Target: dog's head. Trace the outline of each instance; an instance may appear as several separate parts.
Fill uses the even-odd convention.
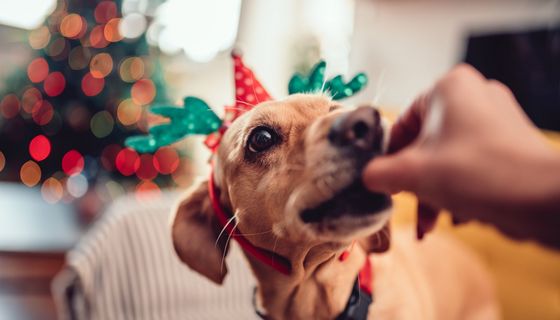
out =
[[[255,246],[277,253],[291,261],[307,259],[306,255],[312,252],[314,256],[334,255],[350,244],[352,240],[370,237],[373,242],[362,242],[368,251],[382,251],[387,249],[389,238],[386,228],[390,213],[391,200],[387,195],[368,193],[361,181],[361,172],[366,162],[384,151],[385,130],[379,112],[372,107],[346,108],[322,95],[294,95],[283,100],[261,103],[238,119],[226,131],[216,156],[214,168],[214,180],[220,192],[220,205],[235,214],[235,227]],[[192,268],[216,282],[220,283],[225,275],[225,268],[221,268],[227,248],[227,233],[222,235],[210,202],[207,184],[203,183],[187,195],[178,206],[173,225],[173,241],[180,258]]]

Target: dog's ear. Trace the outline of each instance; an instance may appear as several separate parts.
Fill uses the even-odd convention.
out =
[[[358,242],[363,249],[368,253],[381,253],[386,251],[390,248],[391,236],[390,229],[390,225],[388,221],[383,227],[383,228],[376,233],[368,237],[358,240]]]
[[[202,274],[217,284],[221,284],[227,272],[224,260],[228,249],[226,245],[227,234],[222,235],[218,241],[217,240],[220,230],[212,208],[208,192],[207,182],[204,182],[187,194],[180,202],[176,208],[175,216],[172,223],[172,238],[174,247],[180,259],[184,262],[192,269]]]

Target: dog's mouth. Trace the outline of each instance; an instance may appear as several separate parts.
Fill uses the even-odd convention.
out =
[[[304,223],[320,223],[329,220],[334,220],[342,218],[360,218],[373,215],[383,211],[391,206],[391,200],[389,196],[384,194],[371,192],[366,189],[360,179],[359,179],[347,187],[342,189],[331,198],[321,203],[316,207],[304,210],[300,216]]]

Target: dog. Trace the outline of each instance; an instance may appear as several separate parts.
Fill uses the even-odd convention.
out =
[[[372,193],[366,190],[361,180],[361,172],[366,163],[384,151],[388,138],[388,126],[374,107],[347,108],[321,94],[296,94],[281,100],[260,103],[233,122],[224,135],[214,159],[210,187],[206,182],[192,188],[177,205],[172,221],[172,241],[179,258],[191,268],[216,283],[221,284],[227,272],[224,260],[228,250],[230,233],[243,238],[251,248],[245,254],[258,283],[254,296],[256,312],[265,319],[353,319],[357,316],[345,314],[355,292],[358,274],[365,270],[369,275],[366,285],[372,285],[373,302],[365,307],[363,314],[368,319],[498,319],[499,315],[490,278],[475,256],[455,241],[435,234],[419,243],[414,238],[412,230],[390,232],[391,200],[389,195]],[[266,263],[254,253],[252,249],[265,254],[273,262]],[[218,218],[221,210],[232,213],[227,222]],[[364,295],[358,294],[358,301],[367,300]]]

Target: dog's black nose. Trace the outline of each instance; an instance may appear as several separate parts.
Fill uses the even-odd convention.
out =
[[[343,114],[335,120],[328,134],[328,138],[333,145],[344,148],[348,147],[360,152],[373,152],[380,151],[383,132],[382,131],[379,112],[375,109],[370,107],[360,107],[350,112]]]

